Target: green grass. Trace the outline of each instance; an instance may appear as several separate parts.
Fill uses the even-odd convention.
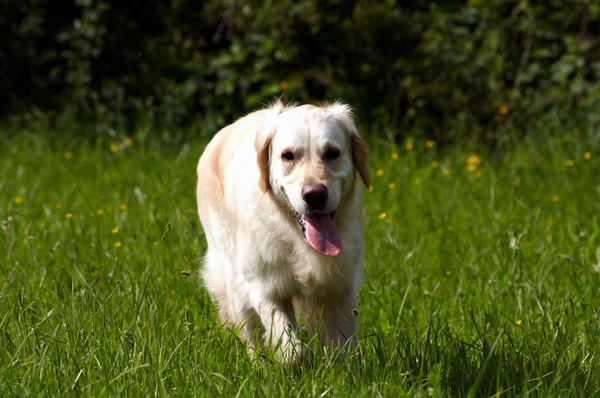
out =
[[[159,395],[180,396],[487,396],[600,396],[600,135],[596,132],[546,135],[541,127],[536,139],[523,139],[510,152],[489,154],[468,146],[441,150],[417,139],[412,150],[372,141],[372,193],[365,190],[366,244],[366,278],[360,294],[359,317],[360,355],[346,358],[317,356],[299,368],[280,367],[268,356],[253,363],[235,334],[218,326],[215,309],[197,277],[200,258],[206,246],[196,213],[195,194],[195,166],[204,142],[181,144],[136,136],[129,147],[121,135],[94,141],[60,137],[60,132],[25,133],[0,139],[0,247],[0,396],[48,395],[125,396]],[[476,153],[481,161],[473,172],[466,171],[467,158]]]

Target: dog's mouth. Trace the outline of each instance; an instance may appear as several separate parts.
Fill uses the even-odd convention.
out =
[[[302,214],[293,209],[291,209],[302,230],[305,239],[309,244],[312,247],[321,254],[327,256],[337,256],[341,250],[341,239],[337,232],[333,223],[333,219],[335,215],[335,211],[330,213],[319,213],[317,212]]]

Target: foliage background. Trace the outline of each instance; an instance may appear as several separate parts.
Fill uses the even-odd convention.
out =
[[[32,113],[54,120],[56,115],[72,114],[79,118],[112,125],[136,126],[140,121],[163,126],[186,126],[197,124],[210,127],[209,132],[282,93],[289,100],[307,102],[340,98],[354,105],[362,122],[427,136],[445,142],[469,136],[496,143],[508,121],[515,126],[548,113],[560,113],[567,122],[581,117],[584,122],[597,121],[600,66],[600,6],[598,0],[488,0],[451,1],[291,0],[122,1],[100,0],[0,0],[0,111],[18,121]]]

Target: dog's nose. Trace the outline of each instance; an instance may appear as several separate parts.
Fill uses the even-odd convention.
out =
[[[305,184],[302,189],[302,197],[306,204],[307,204],[312,208],[323,208],[328,196],[328,192],[327,187],[323,184]]]

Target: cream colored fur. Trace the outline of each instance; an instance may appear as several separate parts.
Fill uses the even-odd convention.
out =
[[[357,320],[355,312],[362,271],[363,243],[363,227],[361,205],[362,182],[368,186],[367,149],[357,132],[349,106],[337,103],[320,107],[308,105],[287,107],[278,101],[266,109],[249,114],[218,132],[206,148],[199,162],[197,191],[198,211],[208,244],[202,271],[203,280],[212,297],[217,301],[222,322],[240,328],[240,336],[248,343],[251,353],[255,347],[255,329],[262,329],[264,341],[275,348],[278,356],[285,362],[296,360],[301,351],[296,314],[302,314],[308,321],[309,330],[320,333],[321,340],[326,347],[357,345]],[[304,240],[301,228],[292,212],[292,208],[301,213],[307,209],[301,194],[303,184],[322,183],[328,188],[327,211],[335,211],[334,225],[342,240],[342,249],[337,257],[322,256]],[[322,158],[326,145],[335,145],[341,152],[336,162],[327,162]],[[298,160],[290,163],[281,158],[281,152],[291,148],[298,156]]]

